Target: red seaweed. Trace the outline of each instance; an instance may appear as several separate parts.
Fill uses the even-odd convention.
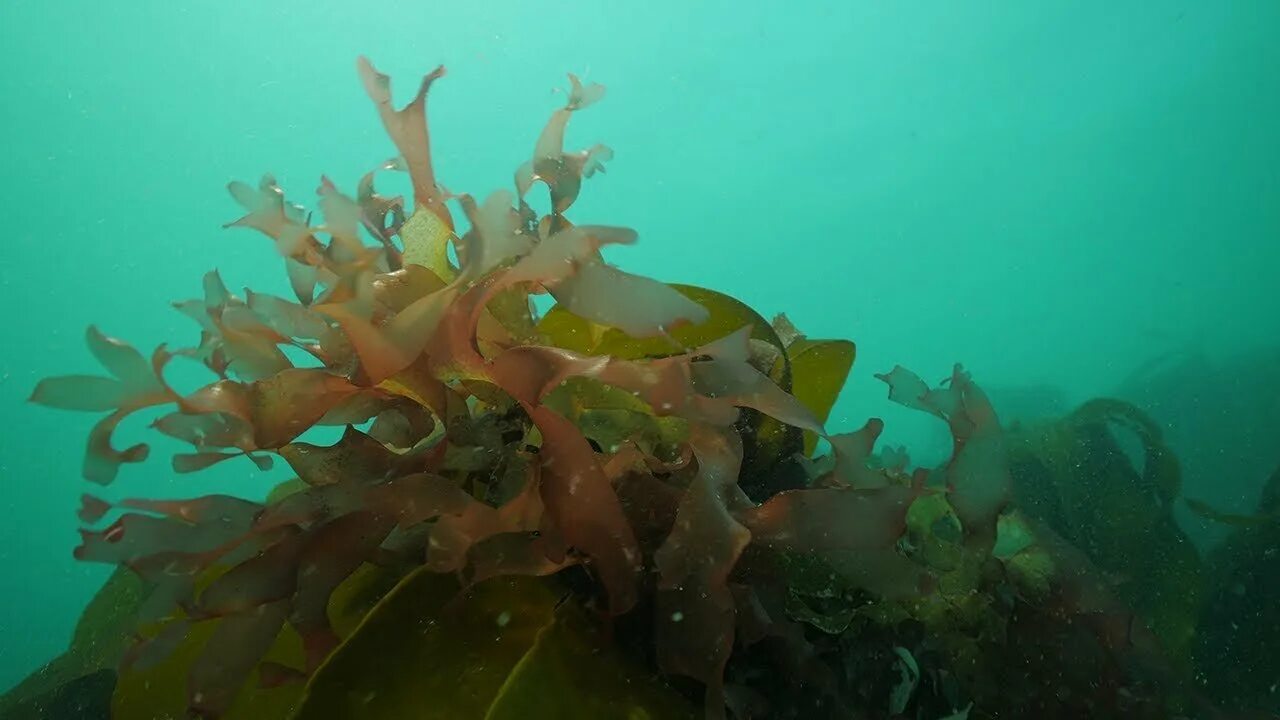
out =
[[[376,194],[370,172],[351,199],[326,177],[317,190],[325,224],[316,227],[267,174],[257,188],[232,182],[229,192],[247,213],[229,226],[251,228],[269,237],[282,257],[298,302],[259,293],[231,294],[216,271],[205,276],[203,297],[176,305],[201,328],[197,346],[171,351],[158,347],[150,362],[128,345],[90,328],[86,342],[111,377],[68,376],[41,381],[31,400],[51,407],[111,413],[91,432],[84,476],[100,484],[114,480],[120,465],[146,460],[145,444],[115,451],[109,440],[122,418],[144,407],[172,406],[152,427],[193,447],[172,459],[175,472],[193,472],[243,455],[263,467],[279,454],[301,480],[299,489],[263,504],[217,495],[185,501],[122,501],[123,514],[103,530],[84,529],[77,558],[129,567],[154,586],[147,617],[182,617],[133,651],[131,660],[163,657],[173,626],[221,620],[189,676],[190,709],[210,718],[221,714],[286,622],[303,637],[305,669],[264,664],[265,682],[313,671],[340,641],[325,612],[335,589],[365,563],[384,563],[389,556],[473,583],[498,575],[550,575],[575,566],[586,570],[609,618],[650,607],[659,667],[704,684],[708,717],[724,717],[724,670],[735,650],[740,601],[758,579],[739,563],[746,552],[824,556],[856,585],[888,595],[921,592],[928,573],[897,550],[911,503],[925,493],[924,477],[868,465],[883,423],[873,419],[860,432],[830,437],[835,468],[801,489],[775,488],[758,504],[738,484],[748,462],[764,447],[786,461],[801,446],[760,441],[762,423],[828,437],[820,419],[792,393],[785,347],[753,340],[754,327],[733,325],[684,347],[672,334],[711,324],[716,311],[656,280],[630,274],[603,262],[601,246],[636,241],[630,228],[573,225],[563,216],[612,152],[600,145],[576,154],[563,151],[570,116],[600,100],[605,89],[573,78],[567,104],[555,112],[516,178],[516,193],[497,191],[480,202],[442,190],[432,166],[425,98],[444,68],[426,75],[408,107],[393,108],[389,79],[361,57],[359,76],[401,158],[383,166],[409,170],[414,206]],[[958,367],[948,388],[933,390],[901,367],[887,376],[892,399],[946,419],[955,437],[955,455],[941,472],[959,518],[975,528],[991,526],[1008,492],[998,423],[985,397]],[[565,339],[535,324],[528,295],[549,293],[598,338],[616,331],[633,342],[667,341],[671,351],[630,356],[565,349]],[[195,360],[214,373],[214,381],[183,396],[164,383],[163,370],[175,356]],[[812,653],[798,628],[775,622],[747,639],[771,633],[797,652]],[[322,447],[300,440],[309,429],[324,424],[348,426],[338,443]],[[552,214],[539,219],[523,199],[538,181],[549,189]],[[100,522],[114,506],[86,495],[80,517],[89,526]],[[621,433],[622,441],[602,448],[587,418]],[[307,352],[319,366],[295,368],[283,348]],[[447,205],[456,199],[470,227],[458,235]],[[448,263],[445,244],[454,246],[459,266]],[[373,420],[365,433],[351,426]]]
[[[948,423],[953,439],[953,451],[950,459],[940,472],[950,496],[950,501],[967,532],[988,542],[995,542],[995,519],[1008,501],[1011,482],[1004,445],[1004,435],[991,403],[960,365],[956,365],[948,384],[932,390],[916,375],[898,365],[891,373],[876,376],[890,386],[890,400],[935,415]]]

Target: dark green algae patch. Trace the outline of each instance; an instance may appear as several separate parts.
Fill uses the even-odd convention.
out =
[[[504,719],[587,718],[1127,718],[1223,717],[1220,710],[1275,712],[1274,697],[1258,690],[1274,663],[1257,651],[1249,673],[1224,669],[1243,640],[1224,629],[1261,606],[1220,594],[1267,561],[1274,513],[1250,519],[1230,558],[1207,569],[1169,515],[1179,496],[1177,465],[1155,426],[1131,405],[1102,399],[1037,427],[1003,428],[983,391],[959,365],[936,387],[900,366],[882,375],[893,401],[937,417],[951,432],[955,452],[940,467],[914,468],[904,450],[875,448],[883,423],[832,436],[823,424],[855,361],[851,341],[807,338],[783,316],[770,321],[724,293],[637,277],[603,261],[602,246],[636,241],[631,229],[571,223],[565,213],[613,152],[602,144],[572,153],[562,147],[568,120],[605,93],[577,79],[515,176],[515,192],[449,195],[435,178],[426,121],[427,93],[444,69],[428,74],[408,107],[393,106],[389,80],[361,58],[358,74],[400,156],[362,178],[351,196],[322,178],[319,226],[268,177],[228,188],[247,214],[231,224],[268,235],[284,262],[295,298],[230,293],[216,272],[206,276],[202,297],[175,305],[201,328],[197,346],[143,354],[91,327],[85,340],[107,374],[45,379],[31,399],[49,407],[106,413],[87,441],[84,477],[105,485],[150,454],[145,443],[118,450],[111,437],[123,417],[146,408],[165,409],[152,428],[192,446],[171,460],[175,474],[246,458],[263,468],[281,457],[297,475],[260,503],[220,494],[177,501],[83,499],[80,559],[120,568],[88,607],[68,650],[0,699],[0,718]],[[201,363],[214,380],[186,396],[169,387],[163,372],[172,361]],[[375,191],[377,172],[408,172],[412,202]],[[319,424],[346,427],[338,443],[318,447],[299,438]],[[539,216],[525,198],[539,184],[549,193],[551,213]],[[539,318],[529,298],[550,293],[557,305]],[[1270,590],[1247,584],[1244,595],[1255,600]]]

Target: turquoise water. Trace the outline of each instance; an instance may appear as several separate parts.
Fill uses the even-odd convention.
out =
[[[79,611],[108,570],[73,562],[83,440],[95,417],[36,408],[24,402],[41,376],[94,371],[82,337],[90,323],[141,348],[193,342],[198,330],[165,303],[197,296],[202,274],[215,266],[229,285],[288,294],[279,261],[261,237],[219,226],[239,214],[223,186],[273,171],[292,199],[308,203],[322,173],[346,188],[393,152],[355,76],[354,58],[364,52],[397,80],[397,97],[407,101],[414,77],[442,62],[450,73],[433,91],[431,113],[439,176],[449,188],[481,194],[510,184],[512,171],[527,156],[569,70],[609,86],[607,100],[574,120],[569,146],[607,142],[617,153],[606,174],[588,181],[574,219],[635,227],[641,242],[607,256],[632,272],[721,289],[769,315],[782,311],[811,336],[851,338],[860,346],[854,374],[832,416],[832,427],[852,430],[872,415],[886,417],[890,442],[937,443],[929,420],[888,405],[874,375],[900,363],[938,379],[958,360],[992,389],[1052,385],[1068,404],[1113,391],[1143,363],[1169,353],[1203,354],[1209,367],[1230,367],[1243,354],[1266,353],[1280,337],[1276,276],[1280,263],[1280,51],[1280,3],[1066,2],[957,4],[664,2],[610,10],[605,3],[102,3],[9,1],[0,6],[0,123],[8,257],[0,266],[0,302],[8,320],[0,357],[0,475],[6,484],[0,533],[0,686],[8,686],[64,647]],[[1187,477],[1187,493],[1248,513],[1277,458],[1277,382],[1269,386],[1208,388],[1186,409],[1215,434],[1211,452],[1190,432],[1183,447],[1211,469]],[[172,477],[160,442],[148,464],[127,467],[106,496],[186,496],[214,490],[260,498],[285,471],[261,474],[244,462],[227,463],[195,476]],[[136,419],[121,432],[142,435]]]

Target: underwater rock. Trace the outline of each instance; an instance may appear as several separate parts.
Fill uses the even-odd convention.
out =
[[[1280,552],[1280,475],[1278,467],[1266,485],[1257,513],[1264,521],[1234,529],[1224,543],[1214,549],[1207,558],[1208,590],[1193,651],[1199,679],[1208,694],[1224,707],[1241,710],[1267,711],[1280,714],[1280,652]]]

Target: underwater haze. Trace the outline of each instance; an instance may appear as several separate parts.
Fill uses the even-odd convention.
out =
[[[432,87],[430,121],[435,170],[445,187],[481,196],[512,185],[513,169],[528,157],[547,115],[565,103],[566,72],[608,86],[608,97],[570,123],[567,146],[610,145],[615,157],[585,185],[573,220],[635,228],[637,244],[604,249],[606,260],[648,278],[717,289],[770,317],[782,312],[809,337],[852,339],[858,359],[825,425],[833,432],[856,431],[871,417],[885,418],[884,443],[909,445],[916,463],[939,464],[953,449],[943,423],[892,403],[877,374],[908,366],[934,386],[960,362],[988,392],[1006,425],[1063,416],[1093,397],[1119,398],[1149,414],[1182,464],[1182,498],[1171,512],[1203,554],[1221,546],[1235,526],[1221,517],[1255,518],[1264,483],[1280,463],[1280,44],[1280,2],[1088,1],[933,3],[827,2],[302,2],[6,1],[0,7],[0,134],[6,171],[0,181],[10,251],[0,268],[0,304],[10,310],[0,354],[0,475],[6,483],[0,532],[0,686],[8,688],[65,649],[81,612],[113,567],[74,561],[80,496],[176,498],[218,492],[259,500],[291,473],[285,462],[265,472],[241,457],[193,474],[174,474],[167,460],[179,443],[162,439],[107,488],[81,478],[85,440],[97,417],[40,408],[27,401],[41,378],[98,372],[83,338],[91,325],[148,353],[163,342],[183,346],[199,329],[167,303],[198,297],[204,273],[216,268],[227,285],[292,297],[281,259],[253,232],[221,226],[244,214],[225,186],[271,173],[292,200],[311,207],[322,175],[349,191],[368,169],[396,155],[356,74],[361,54],[394,79],[396,106],[410,101],[416,78],[444,63],[448,74]],[[143,413],[120,426],[117,448],[139,442],[156,416]],[[175,369],[173,381],[190,389],[209,379],[194,370]],[[386,187],[408,193],[408,180],[389,177]]]

